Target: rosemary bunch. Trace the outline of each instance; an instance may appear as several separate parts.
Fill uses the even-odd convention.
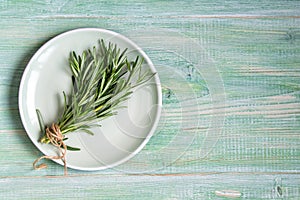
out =
[[[134,88],[144,83],[153,77],[154,74],[149,70],[147,71],[142,70],[143,59],[137,56],[135,60],[130,61],[126,55],[127,49],[122,51],[115,44],[109,43],[107,46],[103,40],[98,40],[98,47],[94,47],[86,50],[80,56],[73,52],[70,53],[69,64],[72,74],[72,90],[71,94],[67,95],[63,91],[64,101],[64,105],[62,114],[58,121],[54,123],[56,127],[54,132],[58,129],[62,136],[62,140],[66,139],[65,135],[71,132],[80,131],[93,135],[90,128],[94,126],[99,126],[100,121],[116,114],[116,110],[121,107],[121,103],[128,99],[132,93]],[[41,143],[53,143],[48,133],[50,127],[45,127],[43,121],[41,113],[37,110],[38,119],[44,136],[40,140]],[[64,142],[61,141],[57,144],[62,148]],[[70,150],[78,150],[78,149],[69,147]]]

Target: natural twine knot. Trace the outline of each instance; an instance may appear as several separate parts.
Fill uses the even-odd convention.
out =
[[[65,156],[67,151],[67,148],[64,142],[63,141],[64,136],[63,135],[61,132],[60,127],[56,124],[53,123],[51,126],[46,128],[46,135],[52,145],[56,146],[60,151],[60,154],[57,156],[43,156],[37,159],[33,162],[33,165],[34,169],[42,169],[47,168],[47,165],[45,163],[39,164],[41,165],[36,165],[40,160],[45,159],[60,159],[63,161],[64,165],[64,175],[67,175],[67,171],[66,160]]]

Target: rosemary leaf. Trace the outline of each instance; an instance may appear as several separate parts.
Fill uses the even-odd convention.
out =
[[[142,70],[144,60],[138,56],[133,60],[129,60],[126,54],[128,49],[122,50],[115,44],[110,43],[106,44],[102,39],[98,41],[98,45],[84,51],[79,56],[75,51],[70,52],[69,65],[72,76],[72,81],[73,85],[71,94],[67,95],[63,91],[64,104],[62,114],[57,123],[60,130],[63,135],[71,132],[80,131],[93,135],[93,132],[89,129],[94,126],[98,126],[102,120],[117,114],[117,110],[125,106],[121,103],[128,99],[133,92],[134,88],[150,80],[155,75],[149,70]],[[41,129],[45,131],[42,116],[38,109],[37,114]],[[47,143],[50,141],[45,134],[41,141]],[[66,148],[75,150],[77,148],[71,147]]]

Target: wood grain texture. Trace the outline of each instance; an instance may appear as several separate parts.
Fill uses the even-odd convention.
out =
[[[0,192],[6,194],[5,199],[15,199],[20,197],[20,194],[23,194],[22,199],[55,199],[62,196],[66,199],[151,199],[229,199],[217,194],[216,191],[228,191],[233,190],[241,193],[241,198],[248,199],[298,199],[300,191],[298,185],[299,179],[299,175],[283,175],[279,176],[256,174],[247,174],[243,175],[239,174],[201,174],[189,176],[154,176],[144,175],[136,176],[96,175],[88,177],[67,177],[25,178],[4,178],[0,181],[4,186],[0,188]],[[47,184],[48,190],[44,188]],[[54,190],[55,193],[49,192]],[[261,181],[257,182],[258,178]]]
[[[0,138],[0,199],[51,199],[55,198],[116,199],[228,199],[223,194],[229,194],[232,190],[238,192],[241,199],[300,199],[300,193],[300,53],[300,5],[298,1],[204,1],[109,1],[45,1],[33,0],[29,1],[1,0],[0,5]],[[32,161],[41,154],[30,141],[23,128],[18,111],[18,90],[20,79],[28,61],[41,45],[58,34],[68,30],[82,27],[99,27],[119,32],[137,43],[149,56],[158,70],[163,88],[163,115],[157,131],[149,143],[138,155],[128,162],[113,169],[93,172],[70,170],[70,177],[62,177],[63,167],[48,160],[49,169],[40,171],[32,171]]]

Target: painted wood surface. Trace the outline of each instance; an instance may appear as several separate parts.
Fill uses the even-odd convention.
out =
[[[0,199],[62,199],[66,198],[79,199],[226,199],[230,198],[251,199],[300,199],[300,9],[300,1],[188,1],[78,1],[0,0],[0,146]],[[149,143],[138,155],[128,162],[116,168],[102,171],[90,172],[70,170],[70,177],[63,177],[63,167],[48,160],[48,170],[36,171],[32,170],[32,161],[42,155],[31,142],[25,132],[19,117],[17,96],[19,84],[22,74],[30,58],[41,45],[58,34],[79,27],[97,27],[116,31],[128,37],[140,46],[151,58],[159,73],[163,88],[163,115],[157,131]]]

